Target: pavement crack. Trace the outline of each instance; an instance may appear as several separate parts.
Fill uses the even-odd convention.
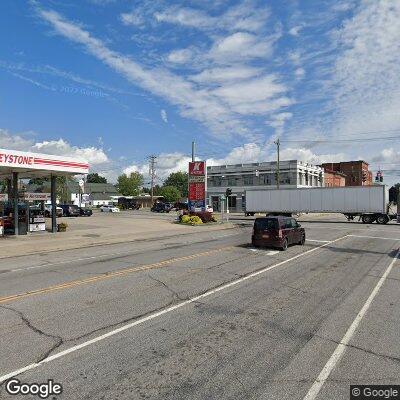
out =
[[[136,320],[143,318],[162,310],[166,309],[174,303],[174,300],[172,300],[167,303],[155,309],[150,310],[141,314],[135,315],[119,321],[114,323],[109,324],[102,326],[84,334],[75,337],[69,338],[64,339],[63,343],[67,343],[77,341],[83,339],[101,331],[103,331],[107,329],[114,328],[122,324],[125,324],[133,322]]]
[[[340,344],[343,345],[348,348],[352,348],[363,352],[369,354],[392,361],[397,362],[395,363],[400,363],[400,358],[398,357],[392,356],[385,354],[375,352],[371,350],[369,350],[359,346],[347,344],[325,337],[315,334],[314,333],[314,337],[320,338],[320,339],[334,343],[338,345]]]
[[[189,298],[188,297],[184,298],[182,298],[179,294],[163,281],[152,276],[148,271],[146,275],[151,279],[158,283],[168,291],[171,293],[174,299],[184,301],[189,300]]]
[[[34,325],[32,323],[22,312],[16,309],[9,306],[0,305],[0,309],[1,308],[8,310],[12,312],[18,316],[24,324],[26,326],[32,331],[37,334],[45,337],[54,341],[54,344],[50,348],[50,349],[43,353],[35,362],[38,363],[47,358],[50,354],[64,343],[62,336],[55,335],[45,332]]]

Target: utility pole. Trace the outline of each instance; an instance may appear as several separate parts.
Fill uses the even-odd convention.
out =
[[[274,140],[274,144],[276,144],[277,148],[277,172],[276,176],[277,182],[277,189],[281,188],[280,187],[280,139],[278,138],[275,142]]]
[[[195,160],[195,143],[196,142],[192,141],[192,162],[196,161]]]
[[[155,172],[156,158],[158,158],[154,155],[151,155],[148,157],[149,161],[149,173],[151,180],[151,203],[153,206],[154,194],[154,190]]]

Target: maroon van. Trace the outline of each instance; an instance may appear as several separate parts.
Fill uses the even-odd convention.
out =
[[[306,237],[304,228],[293,218],[282,216],[270,216],[264,217],[256,218],[254,223],[252,239],[252,245],[256,247],[264,246],[268,247],[268,246],[280,248],[282,250],[286,250],[289,245],[296,244],[304,245]]]

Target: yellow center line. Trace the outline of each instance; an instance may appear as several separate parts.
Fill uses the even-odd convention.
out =
[[[78,286],[92,283],[130,274],[131,273],[152,269],[161,268],[173,263],[194,259],[234,248],[234,246],[228,246],[200,253],[192,254],[192,255],[169,259],[155,263],[134,267],[124,269],[105,273],[84,279],[67,282],[60,284],[13,295],[2,297],[0,297],[0,304],[6,303],[24,298],[49,292],[61,290]]]

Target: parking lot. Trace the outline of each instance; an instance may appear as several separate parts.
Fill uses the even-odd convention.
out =
[[[306,230],[308,240],[304,246],[292,246],[285,253],[272,249],[255,249],[250,246],[251,223],[213,232],[197,230],[196,234],[167,236],[155,240],[120,243],[87,247],[84,251],[68,250],[11,258],[1,263],[0,306],[2,343],[1,380],[16,375],[24,382],[43,382],[50,378],[63,385],[63,398],[173,399],[236,398],[262,399],[348,399],[350,384],[396,384],[400,375],[400,303],[398,254],[399,228],[395,223],[384,226],[347,223],[331,216],[330,221],[304,215],[302,225]],[[98,221],[124,220],[121,215],[100,215]],[[70,223],[95,225],[96,216]],[[132,214],[125,219],[135,223],[148,216]],[[158,221],[172,217],[148,215]],[[0,390],[1,398],[8,398],[3,386]]]

